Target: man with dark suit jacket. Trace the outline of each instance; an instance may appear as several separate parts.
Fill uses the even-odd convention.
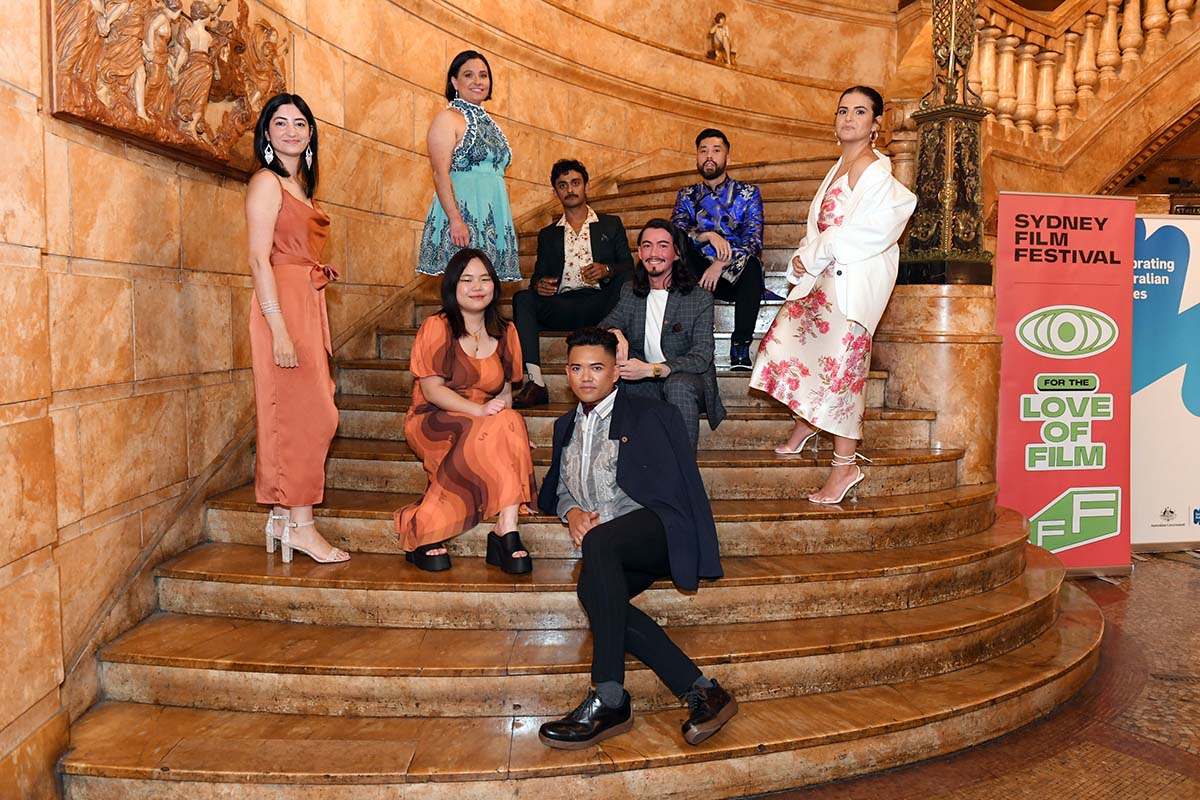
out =
[[[715,429],[727,414],[718,392],[714,356],[714,302],[711,293],[697,289],[697,277],[683,262],[688,247],[685,233],[665,219],[651,219],[638,236],[639,261],[630,280],[623,285],[617,304],[598,325],[615,332],[618,338],[618,365],[621,378],[632,394],[664,400],[677,407],[682,417],[694,452],[698,444],[700,411],[706,412],[710,428]]]
[[[577,592],[591,624],[593,650],[591,674],[594,687],[580,706],[564,718],[541,725],[539,739],[551,748],[580,749],[633,728],[630,697],[624,688],[625,653],[638,657],[688,706],[689,717],[682,727],[685,740],[695,746],[716,732],[737,712],[737,701],[696,666],[648,615],[629,602],[660,578],[670,577],[680,590],[695,591],[701,578],[714,579],[722,575],[716,529],[708,499],[678,412],[668,403],[632,395],[626,386],[617,387],[617,336],[598,328],[583,328],[568,337],[568,382],[581,404],[557,420],[554,427],[552,464],[537,497],[540,510],[562,517],[583,557]]]
[[[597,323],[616,302],[621,284],[632,271],[633,266],[625,229],[619,217],[595,213],[587,204],[588,171],[578,160],[561,160],[552,165],[551,184],[564,210],[562,218],[539,231],[537,257],[529,288],[513,296],[514,323],[518,332],[525,364],[526,378],[523,388],[513,399],[513,407],[519,409],[548,403],[548,396],[541,370],[539,336],[540,330],[572,330]]]

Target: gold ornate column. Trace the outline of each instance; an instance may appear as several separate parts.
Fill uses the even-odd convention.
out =
[[[992,256],[983,247],[983,205],[980,159],[981,122],[989,112],[982,106],[980,97],[968,83],[967,72],[974,47],[976,0],[934,0],[932,16],[935,83],[912,115],[918,127],[919,156],[915,188],[918,200],[900,262],[899,284],[990,284],[992,280]]]

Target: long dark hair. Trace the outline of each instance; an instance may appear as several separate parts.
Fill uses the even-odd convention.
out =
[[[278,157],[273,158],[271,163],[267,163],[264,157],[265,148],[269,140],[267,133],[272,118],[280,107],[290,104],[295,106],[305,118],[309,126],[310,132],[309,147],[312,153],[312,162],[310,167],[302,155],[299,162],[301,183],[307,197],[312,198],[315,193],[318,181],[319,152],[318,141],[318,129],[314,116],[306,102],[299,95],[287,93],[279,93],[270,98],[262,109],[254,129],[254,152],[259,165],[283,177],[291,176]]]
[[[489,91],[484,101],[491,100],[494,89],[494,77],[487,58],[480,52],[473,50],[465,50],[456,55],[449,66],[447,73],[444,92],[447,101],[452,101],[458,96],[450,78],[457,78],[459,72],[464,64],[473,59],[482,60],[489,75]]]
[[[448,321],[452,335],[456,340],[467,335],[466,327],[457,298],[457,286],[465,269],[472,260],[477,259],[483,264],[493,283],[493,297],[484,311],[484,325],[488,335],[502,342],[508,326],[508,319],[500,312],[499,305],[501,287],[499,279],[493,264],[488,256],[480,250],[466,248],[460,250],[451,257],[442,276],[441,293],[442,308],[440,312]]]
[[[689,267],[686,259],[689,243],[683,231],[666,219],[654,218],[647,222],[639,232],[637,243],[639,248],[646,230],[655,229],[666,230],[671,237],[676,254],[672,269],[670,288],[684,294],[688,294],[697,285],[698,278]],[[639,297],[647,297],[650,291],[649,276],[639,256],[632,277],[632,292]]]

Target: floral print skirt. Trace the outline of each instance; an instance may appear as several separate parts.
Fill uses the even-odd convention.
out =
[[[828,271],[820,277],[806,297],[786,300],[759,346],[750,383],[751,387],[765,392],[815,427],[832,434],[860,440],[865,404],[865,390],[870,361],[871,336],[861,324],[848,320],[838,308],[833,277]]]

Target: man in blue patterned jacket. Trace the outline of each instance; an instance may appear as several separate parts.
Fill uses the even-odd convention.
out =
[[[686,261],[697,275],[699,285],[712,293],[715,299],[735,302],[735,321],[730,350],[731,369],[751,370],[750,348],[763,292],[763,272],[761,260],[763,245],[763,207],[759,187],[730,178],[726,172],[730,141],[718,129],[705,129],[696,136],[697,165],[702,181],[679,191],[671,221],[688,235],[693,247]]]

